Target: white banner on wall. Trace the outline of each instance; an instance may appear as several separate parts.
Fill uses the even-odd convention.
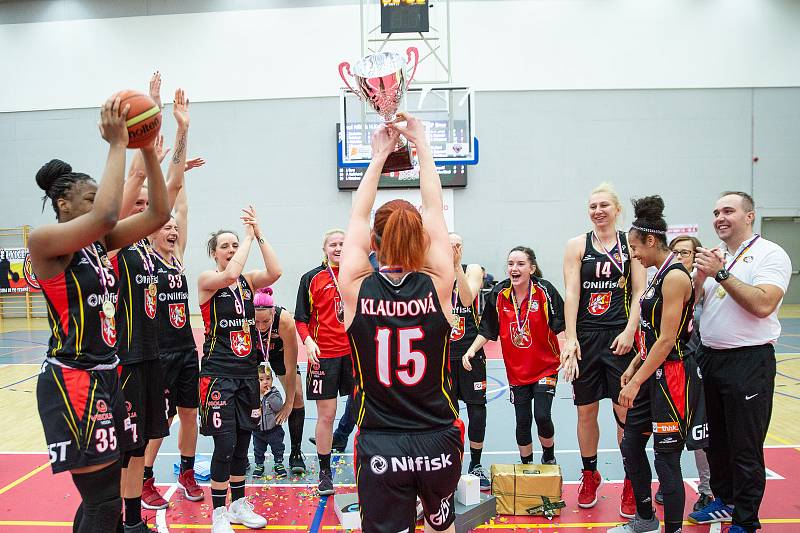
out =
[[[699,233],[699,224],[678,224],[676,225],[668,225],[667,232],[667,243],[671,242],[673,238],[683,235],[698,237]]]
[[[375,210],[388,201],[395,199],[401,199],[409,201],[412,204],[421,212],[422,208],[422,201],[419,189],[382,189],[377,191],[374,207],[370,216],[371,225],[374,219]],[[444,216],[448,231],[454,231],[454,197],[452,189],[443,189],[443,194]],[[352,201],[354,201],[356,193],[352,192]]]

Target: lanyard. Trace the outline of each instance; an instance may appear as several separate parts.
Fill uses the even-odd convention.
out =
[[[624,276],[624,263],[622,257],[622,247],[618,232],[615,232],[616,242],[616,248],[618,251],[620,258],[620,263],[615,259],[609,250],[607,250],[601,239],[596,235],[593,230],[592,235],[597,241],[600,245],[604,253],[611,262],[619,271]]]

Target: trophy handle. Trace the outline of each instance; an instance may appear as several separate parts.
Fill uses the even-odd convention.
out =
[[[415,75],[416,70],[419,62],[419,53],[417,47],[410,47],[407,49],[407,53],[409,64],[412,60],[413,55],[413,68],[410,76],[406,85],[407,88],[411,83]]]
[[[351,71],[349,62],[344,61],[340,64],[338,68],[340,76],[343,81],[348,88],[350,90],[358,95],[358,92],[354,90],[348,81],[345,75],[345,70],[349,76],[354,77]]]

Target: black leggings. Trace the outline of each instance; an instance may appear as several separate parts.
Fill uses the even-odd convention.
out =
[[[652,474],[646,451],[646,446],[651,434],[635,430],[629,426],[625,428],[621,449],[626,473],[631,482],[639,514],[647,517],[651,516],[652,508],[652,495],[651,486]],[[673,531],[676,523],[679,528],[683,518],[683,512],[685,500],[685,491],[680,462],[681,452],[677,450],[668,452],[656,452],[654,462],[662,493],[664,497],[664,520],[667,527],[666,532]]]
[[[116,531],[122,510],[122,502],[120,496],[121,464],[118,461],[100,470],[94,472],[81,474],[72,474],[73,481],[83,501],[77,510],[73,527],[73,531],[77,533],[104,533]]]
[[[246,472],[251,434],[250,432],[240,430],[235,433],[230,432],[213,436],[214,442],[214,449],[211,464],[211,480],[218,482],[227,482],[231,476],[244,476]]]
[[[482,443],[485,437],[487,414],[487,409],[485,404],[466,404],[469,422],[468,431],[468,437],[471,442]]]
[[[544,391],[533,393],[533,398],[525,400],[515,397],[514,406],[516,418],[516,438],[518,446],[526,446],[532,443],[532,424],[535,419],[538,436],[544,439],[548,439],[554,437],[554,427],[551,416],[552,406],[554,395]]]

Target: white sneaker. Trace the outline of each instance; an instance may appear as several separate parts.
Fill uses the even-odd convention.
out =
[[[267,525],[267,520],[253,511],[254,507],[245,496],[231,503],[228,509],[228,518],[231,523],[242,524],[252,529],[262,528]]]
[[[227,509],[224,507],[218,507],[213,510],[211,533],[234,533],[229,520]]]

